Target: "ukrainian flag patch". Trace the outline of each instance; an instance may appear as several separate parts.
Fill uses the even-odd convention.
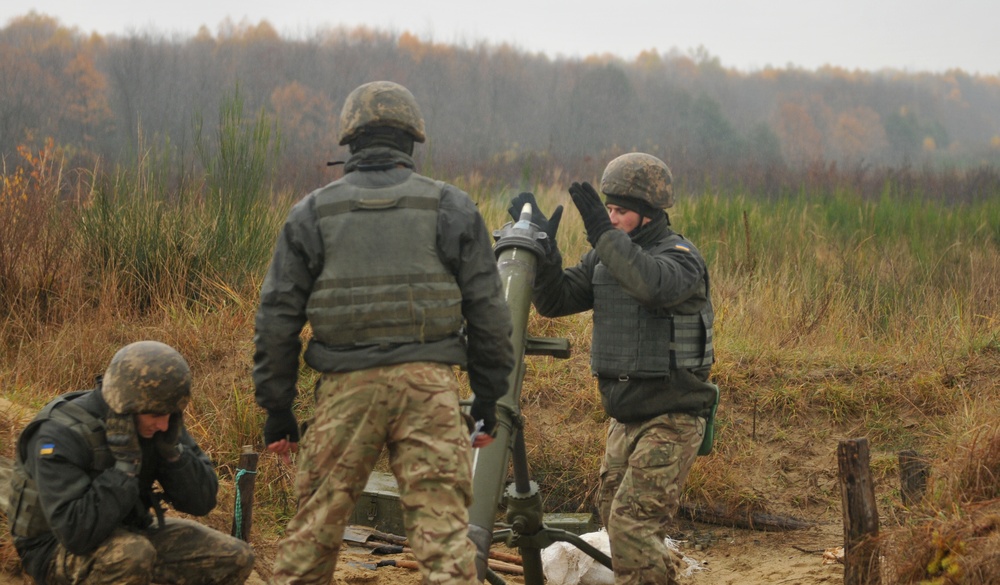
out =
[[[42,456],[51,455],[54,453],[55,447],[54,443],[46,443],[41,445],[39,453]]]
[[[675,247],[676,248],[682,250],[686,252],[690,252],[690,248],[680,244],[676,244]]]

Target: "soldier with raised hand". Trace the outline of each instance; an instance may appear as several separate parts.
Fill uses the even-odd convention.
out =
[[[156,341],[137,341],[118,350],[95,389],[64,394],[47,404],[22,432],[18,439],[8,520],[25,572],[40,585],[74,585],[217,584],[236,585],[244,583],[253,569],[254,555],[247,543],[191,520],[163,516],[162,502],[170,504],[175,510],[197,516],[207,515],[216,505],[218,480],[212,463],[184,428],[183,412],[190,399],[191,376],[187,361],[172,347]]]
[[[539,263],[532,300],[537,311],[548,318],[593,310],[591,369],[597,379],[603,405],[610,419],[597,499],[600,516],[609,533],[616,585],[676,583],[676,561],[665,545],[668,527],[678,508],[681,489],[702,445],[707,420],[717,400],[717,388],[708,380],[713,358],[712,340],[713,314],[706,262],[692,243],[671,229],[666,209],[673,205],[672,175],[664,161],[644,153],[628,153],[612,160],[605,168],[600,187],[605,196],[604,203],[590,183],[573,183],[568,190],[582,218],[591,247],[578,264],[564,269],[555,238],[563,207],[558,207],[549,219],[539,210],[531,192],[517,196],[508,211],[516,221],[524,203],[532,203],[533,222],[548,234],[548,251]]]
[[[296,475],[297,511],[278,547],[273,576],[274,584],[329,584],[334,572],[345,526],[382,450],[388,448],[390,466],[398,482],[406,531],[425,583],[470,585],[476,582],[476,549],[466,535],[472,492],[470,435],[459,408],[459,387],[453,366],[465,367],[474,396],[470,414],[486,426],[475,447],[488,445],[496,423],[496,401],[507,392],[507,379],[513,368],[512,325],[486,226],[473,201],[460,189],[414,172],[413,143],[425,141],[424,121],[412,93],[394,82],[376,81],[358,87],[346,97],[340,118],[340,143],[351,149],[342,178],[307,195],[293,207],[278,238],[270,268],[263,283],[256,321],[254,379],[257,403],[268,411],[263,433],[268,449],[286,460],[299,448],[300,432],[293,409],[301,348],[300,334],[307,320],[313,331],[303,358],[320,376],[314,389],[315,413],[303,437]]]

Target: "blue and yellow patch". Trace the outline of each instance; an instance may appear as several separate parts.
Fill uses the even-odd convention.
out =
[[[680,244],[676,244],[675,247],[676,248],[682,250],[686,252],[690,252],[690,248]]]
[[[39,455],[42,456],[52,455],[55,451],[55,447],[54,443],[46,443],[41,445],[39,452]]]

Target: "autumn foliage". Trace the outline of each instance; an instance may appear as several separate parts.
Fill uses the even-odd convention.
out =
[[[918,195],[950,199],[980,196],[961,177],[942,194],[923,182],[927,173],[958,173],[998,165],[999,157],[1000,78],[951,71],[939,75],[920,72],[774,69],[746,72],[726,68],[702,49],[688,53],[647,51],[630,61],[602,54],[571,60],[527,53],[509,45],[453,45],[424,40],[407,31],[396,34],[365,28],[327,28],[285,39],[268,23],[221,23],[214,35],[205,26],[194,38],[170,38],[150,33],[103,37],[64,27],[54,18],[31,12],[0,29],[0,154],[11,161],[21,143],[37,150],[49,136],[69,158],[72,167],[112,169],[152,143],[166,144],[182,168],[196,168],[197,119],[213,125],[219,103],[238,86],[250,111],[263,111],[276,119],[281,140],[276,186],[303,192],[329,180],[337,172],[326,165],[347,155],[337,144],[337,115],[344,96],[361,82],[390,79],[411,88],[424,111],[430,140],[417,154],[423,164],[450,178],[479,174],[525,187],[599,175],[604,162],[626,150],[646,150],[668,161],[680,184],[692,192],[744,188],[770,196],[788,195],[818,172],[825,187],[861,189],[869,196],[880,196],[887,168],[913,174]]]
[[[509,196],[530,188],[546,211],[566,206],[557,241],[569,263],[590,249],[565,187],[573,180],[596,180],[611,155],[641,148],[664,158],[674,171],[678,196],[670,218],[709,260],[716,313],[714,379],[722,389],[715,451],[695,464],[683,498],[740,512],[765,511],[838,522],[838,485],[828,468],[838,437],[868,437],[886,535],[885,556],[899,582],[949,583],[958,573],[996,579],[998,526],[1000,324],[1000,80],[956,71],[941,75],[892,72],[765,70],[749,74],[727,70],[709,55],[645,52],[631,63],[605,56],[557,61],[507,46],[452,46],[366,29],[317,31],[309,38],[283,39],[268,25],[223,25],[189,39],[85,36],[33,12],[0,28],[0,380],[5,398],[34,409],[61,392],[88,387],[118,346],[139,339],[159,339],[176,347],[191,362],[197,388],[185,421],[216,462],[222,479],[221,508],[205,521],[228,531],[236,462],[244,444],[261,450],[263,413],[252,400],[253,317],[263,273],[288,207],[304,193],[337,177],[346,152],[336,141],[340,102],[358,83],[389,78],[410,87],[424,111],[430,139],[416,151],[420,171],[468,190],[492,230],[506,223]],[[588,364],[590,316],[552,320],[531,315],[530,334],[569,338],[574,352],[568,361],[539,357],[527,363],[523,403],[528,454],[546,511],[587,512],[596,481],[606,419]],[[264,457],[259,469],[253,542],[267,548],[295,508],[290,468]],[[933,463],[926,499],[918,506],[903,506],[897,488],[896,453],[902,448],[940,455]],[[315,373],[303,368],[296,408],[307,417]],[[0,456],[12,453],[13,429],[0,424]],[[0,536],[0,564],[14,554]]]

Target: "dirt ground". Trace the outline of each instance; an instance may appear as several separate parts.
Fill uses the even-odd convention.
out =
[[[843,583],[844,569],[842,563],[823,564],[823,551],[837,546],[844,539],[841,525],[828,524],[804,530],[784,532],[761,532],[699,525],[698,541],[710,535],[712,542],[701,550],[695,550],[689,543],[682,543],[682,553],[701,564],[700,568],[681,582],[696,585],[812,585]],[[349,567],[342,561],[337,570],[338,585],[386,585],[390,584],[419,585],[420,580],[416,572],[392,567],[382,567],[374,571]],[[363,550],[346,554],[343,559],[351,562],[372,563],[372,556]],[[500,575],[506,583],[523,585],[525,581],[521,576]],[[384,558],[406,558],[401,555]],[[517,553],[501,547],[504,552]]]
[[[690,541],[682,544],[682,553],[700,564],[700,568],[682,581],[694,585],[811,585],[843,583],[843,564],[823,564],[823,551],[837,546],[843,539],[843,531],[840,525],[829,524],[805,530],[782,532],[761,532],[700,525],[696,540],[712,540],[703,550],[695,550]],[[369,563],[382,558],[410,558],[404,555],[374,556],[362,549],[352,549],[343,555],[336,573],[337,585],[420,585],[420,579],[416,571],[391,567],[381,567],[373,571],[350,566],[350,563]],[[500,574],[507,584],[521,585],[525,584],[524,577]],[[494,547],[502,552],[517,553],[503,547]],[[250,584],[265,583],[251,580]]]
[[[682,583],[696,585],[810,585],[843,583],[843,564],[823,564],[822,550],[836,547],[843,537],[842,528],[838,525],[827,524],[804,530],[784,532],[763,532],[724,528],[701,525],[695,540],[711,540],[707,547],[697,550],[687,542],[682,544],[681,552],[701,565],[692,575],[683,579]],[[380,567],[373,570],[357,566],[385,559],[407,559],[407,555],[373,555],[366,549],[350,548],[342,554],[336,573],[336,585],[420,585],[418,571],[393,567]],[[0,585],[23,585],[32,583],[28,579],[8,573],[0,573]],[[246,585],[265,585],[266,557],[261,564],[261,571],[251,575]],[[522,576],[500,575],[510,585],[523,585],[525,581]],[[258,554],[268,557],[270,550],[260,550]],[[501,547],[496,547],[503,552],[517,553]]]
[[[786,487],[775,495],[776,513],[814,523],[813,527],[797,530],[770,532],[738,529],[678,519],[677,532],[670,536],[680,544],[680,549],[698,568],[682,582],[697,585],[810,585],[843,582],[843,564],[824,564],[823,552],[843,543],[843,533],[839,510],[826,504],[823,498],[809,499],[809,492],[828,492],[837,486],[830,464],[831,452],[822,448],[799,452],[792,463],[778,449],[772,455],[776,464],[746,470],[749,475],[772,476],[774,469],[781,468],[784,479],[794,488]],[[374,555],[367,549],[353,547],[343,550],[335,576],[337,585],[420,585],[419,573],[415,570],[392,567],[364,568],[364,565],[387,559],[410,559],[408,555]],[[264,585],[269,576],[274,553],[274,543],[253,543],[258,558],[257,569],[247,581],[248,585]],[[0,585],[24,585],[32,582],[22,575],[0,571]],[[524,577],[502,573],[503,580],[510,585],[524,585]],[[766,486],[766,479],[747,477],[754,485]],[[496,544],[494,550],[510,554],[518,552]],[[797,506],[782,507],[790,501],[799,502]],[[214,523],[227,526],[228,517]]]

